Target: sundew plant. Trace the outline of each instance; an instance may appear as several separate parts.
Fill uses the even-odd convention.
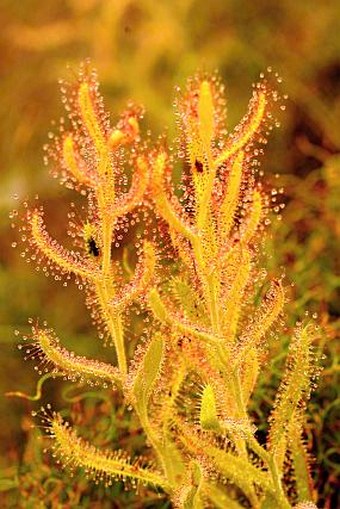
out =
[[[123,396],[126,405],[138,416],[140,425],[153,452],[153,461],[139,456],[131,457],[123,450],[98,448],[81,437],[82,431],[48,406],[38,412],[52,440],[53,455],[66,470],[82,469],[88,478],[109,486],[120,480],[131,490],[146,485],[178,508],[230,508],[283,509],[316,507],[304,430],[306,404],[318,373],[313,344],[318,333],[314,320],[298,323],[293,331],[285,327],[284,310],[287,294],[282,273],[270,281],[263,266],[264,242],[273,211],[279,214],[281,207],[277,189],[266,189],[259,167],[259,158],[275,123],[271,109],[282,100],[263,75],[254,87],[246,115],[230,134],[227,130],[224,90],[219,78],[201,73],[189,80],[184,91],[177,89],[175,105],[178,136],[172,147],[164,136],[152,143],[150,134],[143,136],[143,110],[130,103],[114,126],[104,106],[95,72],[85,64],[72,82],[62,82],[62,98],[68,117],[46,147],[46,159],[53,173],[66,187],[80,193],[87,204],[78,215],[72,207],[65,227],[73,247],[65,248],[48,233],[42,206],[26,204],[19,228],[25,245],[22,256],[65,285],[74,281],[86,297],[86,302],[100,341],[113,348],[113,364],[81,356],[67,350],[52,329],[35,324],[20,345],[27,357],[36,361],[39,375],[62,376],[78,385],[90,384]],[[257,431],[260,423],[252,410],[261,374],[270,357],[271,345],[280,341],[283,329],[290,334],[287,360],[268,421],[266,435]],[[131,348],[131,317],[143,323],[136,349]],[[134,235],[133,250],[124,248],[127,235]]]

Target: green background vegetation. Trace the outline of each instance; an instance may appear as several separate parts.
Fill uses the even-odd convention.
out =
[[[17,350],[13,329],[27,330],[27,317],[45,319],[77,353],[110,358],[111,352],[100,350],[81,295],[72,287],[65,288],[39,274],[20,257],[20,249],[12,249],[11,244],[18,240],[10,227],[8,212],[19,204],[12,196],[18,195],[20,201],[38,194],[45,205],[50,231],[62,239],[69,201],[76,198],[50,179],[42,161],[44,144],[53,119],[57,120],[63,114],[57,80],[68,75],[66,67],[69,63],[72,73],[89,56],[98,70],[107,107],[115,114],[132,98],[146,106],[145,126],[158,136],[168,125],[170,134],[174,129],[172,106],[175,85],[184,83],[186,78],[198,69],[213,71],[218,68],[227,89],[229,127],[233,127],[245,111],[252,84],[269,65],[283,77],[281,92],[289,96],[285,112],[280,115],[281,129],[274,131],[262,162],[267,181],[285,189],[283,221],[273,220],[272,237],[268,242],[267,268],[271,274],[286,271],[288,282],[295,282],[286,315],[291,323],[304,315],[305,310],[318,313],[318,319],[326,333],[324,337],[325,368],[310,405],[308,436],[310,451],[317,459],[313,471],[321,507],[336,508],[336,477],[339,473],[339,399],[337,337],[340,307],[339,297],[340,171],[340,28],[339,5],[336,1],[208,0],[106,0],[22,1],[2,0],[0,4],[1,33],[0,38],[0,163],[1,175],[0,198],[0,339],[1,343],[0,404],[2,423],[0,434],[0,498],[2,507],[41,507],[67,507],[141,507],[133,495],[124,493],[120,484],[110,491],[88,484],[83,476],[78,475],[71,481],[46,458],[42,462],[42,449],[30,428],[30,411],[40,404],[4,397],[5,391],[21,389],[34,394],[37,377]],[[81,423],[98,445],[119,441],[120,446],[137,451],[145,447],[136,421],[103,392],[72,403],[70,412],[77,416],[81,407],[83,415]],[[258,395],[258,412],[262,411],[260,401],[270,401],[280,373],[282,352],[278,352],[276,359],[263,379]],[[57,380],[45,384],[43,401],[53,402],[59,408],[66,407],[64,392],[68,387]],[[144,492],[144,507],[155,506],[154,495]]]

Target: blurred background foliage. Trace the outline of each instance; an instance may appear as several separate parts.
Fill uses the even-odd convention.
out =
[[[339,373],[337,339],[339,321],[340,145],[340,26],[339,3],[333,0],[284,0],[277,2],[270,0],[104,0],[26,0],[22,1],[0,0],[0,90],[0,165],[1,176],[0,199],[0,339],[1,343],[0,406],[3,423],[0,429],[0,498],[2,507],[141,507],[133,494],[124,492],[119,484],[112,490],[92,485],[77,473],[73,479],[59,470],[49,458],[42,459],[45,438],[37,440],[30,427],[30,410],[41,404],[3,396],[7,390],[25,390],[33,395],[36,385],[36,375],[16,349],[13,329],[27,330],[27,317],[44,318],[77,353],[110,358],[113,352],[100,349],[81,295],[72,287],[65,288],[38,274],[20,258],[20,250],[10,248],[18,240],[10,227],[9,212],[19,201],[38,193],[46,207],[49,229],[61,239],[65,233],[65,220],[69,202],[76,198],[51,180],[42,161],[42,149],[53,119],[57,121],[63,113],[57,80],[68,75],[67,64],[74,73],[82,59],[89,57],[98,70],[107,108],[117,115],[130,97],[146,106],[145,124],[156,136],[169,126],[169,136],[174,133],[173,101],[175,84],[181,84],[198,69],[218,70],[227,86],[229,127],[233,127],[245,111],[252,84],[269,65],[283,77],[281,92],[289,96],[285,113],[280,115],[281,127],[272,136],[262,163],[268,181],[276,188],[285,187],[283,220],[273,219],[267,267],[270,274],[286,271],[287,283],[294,282],[287,314],[290,323],[303,316],[306,310],[316,313],[325,333],[322,343],[326,357],[318,389],[312,399],[307,433],[310,451],[317,459],[313,471],[319,498],[319,507],[336,508],[336,478],[339,473]],[[105,392],[97,392],[84,399],[78,390],[78,397],[67,407],[77,422],[80,404],[82,411],[81,423],[98,445],[112,442],[136,451],[145,448],[136,421]],[[45,382],[42,401],[53,402],[57,408],[66,408],[68,386],[57,380]],[[262,383],[263,395],[270,402],[274,386],[264,373]],[[145,490],[143,507],[156,507],[155,496]],[[275,373],[275,358],[267,375]],[[168,507],[163,499],[160,506]]]

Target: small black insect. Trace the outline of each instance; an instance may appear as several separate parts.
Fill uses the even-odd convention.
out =
[[[198,173],[202,173],[203,171],[203,163],[197,159],[195,161],[195,168]]]
[[[100,253],[100,251],[93,237],[90,237],[87,241],[88,253],[91,255],[95,257],[98,257]]]

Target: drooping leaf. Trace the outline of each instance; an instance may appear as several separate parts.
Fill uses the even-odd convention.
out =
[[[95,447],[77,435],[77,434],[68,423],[63,421],[59,414],[54,413],[52,419],[50,419],[50,434],[55,440],[53,448],[60,459],[61,463],[76,468],[84,468],[90,477],[95,480],[102,479],[108,484],[113,480],[130,480],[135,487],[139,483],[159,486],[166,490],[170,490],[167,482],[160,473],[142,465],[140,461],[132,461],[124,451],[104,451]]]

